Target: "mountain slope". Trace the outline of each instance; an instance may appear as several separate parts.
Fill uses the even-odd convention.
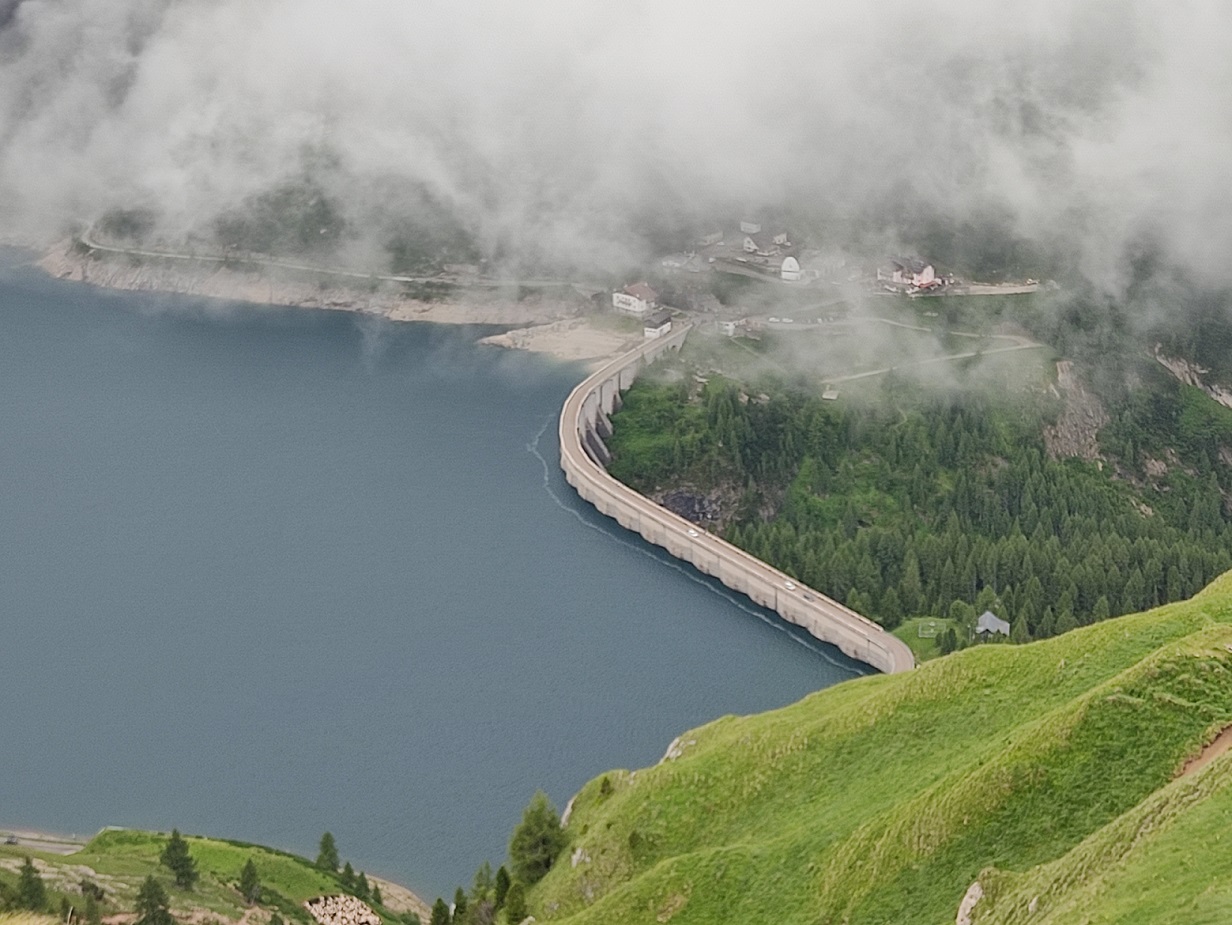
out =
[[[790,707],[755,717],[727,717],[680,738],[668,759],[650,770],[612,773],[587,785],[576,799],[568,827],[572,847],[530,897],[537,918],[574,923],[698,922],[951,922],[969,885],[985,872],[990,895],[976,910],[980,921],[1010,921],[1063,872],[1068,884],[1057,896],[1057,908],[1077,890],[1108,891],[1078,874],[1095,838],[1111,838],[1154,802],[1204,780],[1214,795],[1231,759],[1219,759],[1199,774],[1169,785],[1186,761],[1232,721],[1232,578],[1226,576],[1190,601],[1118,619],[1025,647],[991,646],[970,649],[902,676],[863,679],[818,693]],[[1129,860],[1157,869],[1167,862],[1139,847]]]

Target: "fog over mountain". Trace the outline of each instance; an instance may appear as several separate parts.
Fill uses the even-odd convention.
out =
[[[150,206],[169,236],[199,231],[263,191],[305,175],[340,204],[346,230],[341,245],[362,258],[403,215],[432,207],[451,216],[487,250],[614,264],[646,254],[662,238],[718,216],[760,209],[779,211],[815,237],[866,235],[912,246],[921,230],[943,222],[1028,239],[1094,281],[1116,288],[1129,258],[1149,250],[1211,284],[1228,281],[1232,233],[1232,7],[1223,0],[1042,0],[1009,6],[968,0],[794,0],[764,7],[721,0],[527,0],[523,2],[402,0],[0,0],[0,222],[32,234],[115,207]]]

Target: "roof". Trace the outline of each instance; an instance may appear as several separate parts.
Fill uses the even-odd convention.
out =
[[[892,265],[912,273],[922,273],[928,264],[919,258],[911,258],[894,258],[890,261]]]
[[[1009,637],[1011,628],[1008,622],[997,617],[990,611],[985,611],[978,619],[976,627],[976,633],[999,633]]]
[[[644,322],[644,326],[650,328],[656,328],[671,322],[671,313],[661,309],[645,317]]]
[[[657,302],[659,294],[644,281],[625,286],[623,291],[627,294],[648,302]]]

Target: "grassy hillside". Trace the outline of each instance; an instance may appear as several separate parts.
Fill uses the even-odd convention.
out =
[[[1196,598],[1022,647],[976,647],[930,663],[907,675],[858,679],[763,716],[725,718],[681,737],[680,756],[647,770],[606,774],[579,793],[567,830],[572,843],[546,878],[530,892],[531,910],[541,920],[587,923],[950,923],[970,884],[979,878],[989,894],[976,908],[976,922],[1226,921],[1232,898],[1232,855],[1221,844],[1232,810],[1232,758],[1217,759],[1201,772],[1177,779],[1186,761],[1232,722],[1232,576],[1225,576]]]
[[[251,922],[265,922],[274,911],[291,922],[312,923],[302,903],[314,897],[345,892],[336,876],[320,870],[305,858],[262,846],[196,836],[184,836],[201,878],[190,892],[176,888],[170,870],[159,865],[159,856],[168,839],[165,834],[131,830],[106,830],[98,834],[79,851],[67,856],[42,853],[19,846],[0,846],[0,884],[15,885],[20,859],[28,855],[34,858],[49,892],[51,906],[58,909],[63,898],[81,914],[83,904],[82,881],[90,881],[103,889],[106,897],[100,909],[103,916],[131,912],[142,881],[151,873],[160,880],[170,895],[172,913],[181,919],[237,920],[246,915]],[[262,887],[261,901],[255,912],[246,905],[238,889],[240,873],[249,858],[254,862]],[[391,902],[398,910],[372,903],[388,922],[397,918],[404,904]]]

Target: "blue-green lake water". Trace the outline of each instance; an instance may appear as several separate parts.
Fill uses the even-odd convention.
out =
[[[653,764],[676,734],[721,715],[767,710],[859,673],[858,667],[620,529],[576,498],[557,469],[556,415],[581,370],[474,344],[478,329],[386,323],[339,313],[278,309],[100,290],[46,278],[7,255],[0,280],[0,825],[86,833],[108,824],[204,833],[266,843],[312,855],[321,831],[332,830],[346,859],[433,897],[467,881],[481,860],[501,861],[509,832],[537,787],[562,805],[585,781],[609,768]]]

